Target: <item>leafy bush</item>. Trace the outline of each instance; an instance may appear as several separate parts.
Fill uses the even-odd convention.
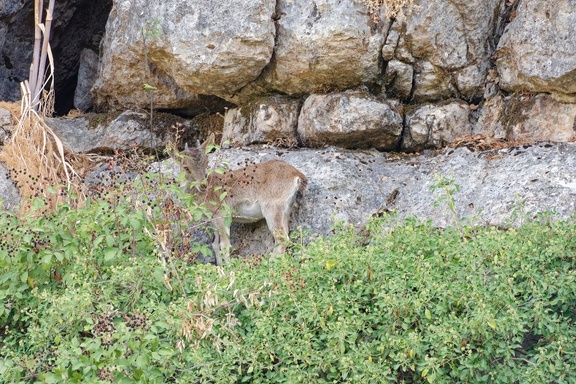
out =
[[[413,220],[393,226],[384,218],[369,224],[370,237],[362,240],[346,225],[338,225],[333,236],[317,239],[306,246],[293,245],[293,255],[269,260],[256,257],[237,260],[226,270],[194,262],[194,255],[206,249],[187,240],[186,223],[202,209],[188,202],[189,212],[176,203],[183,194],[169,186],[174,199],[149,200],[133,193],[124,193],[120,199],[94,200],[85,207],[74,210],[63,204],[51,215],[19,217],[5,212],[0,215],[0,343],[0,383],[37,382],[263,383],[344,382],[451,383],[455,382],[520,383],[575,382],[576,318],[576,225],[571,221],[533,221],[518,229],[477,228],[439,229]]]

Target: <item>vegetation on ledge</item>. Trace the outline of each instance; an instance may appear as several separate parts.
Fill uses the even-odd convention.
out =
[[[0,383],[118,382],[255,383],[383,383],[445,383],[462,382],[513,383],[576,382],[573,372],[576,365],[576,224],[572,221],[536,220],[516,229],[458,227],[441,230],[415,220],[392,225],[390,217],[377,219],[368,225],[369,236],[360,238],[346,225],[337,225],[332,236],[317,239],[304,247],[296,238],[291,257],[238,259],[224,269],[193,261],[195,255],[208,249],[188,241],[188,218],[201,219],[203,211],[189,202],[186,210],[166,198],[160,202],[127,192],[111,199],[100,196],[77,210],[61,204],[54,213],[22,217],[4,212],[0,216]]]

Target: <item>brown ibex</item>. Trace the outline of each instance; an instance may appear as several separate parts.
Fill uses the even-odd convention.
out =
[[[274,251],[281,254],[285,253],[286,243],[289,238],[288,224],[292,208],[297,195],[303,191],[307,183],[307,177],[288,163],[278,160],[272,160],[256,164],[249,165],[243,168],[226,172],[222,174],[215,172],[208,173],[208,158],[206,152],[206,148],[214,138],[210,137],[202,146],[198,141],[196,147],[186,149],[175,156],[185,174],[188,183],[194,184],[198,195],[212,214],[212,221],[215,233],[215,237],[212,245],[215,253],[217,265],[222,265],[222,258],[225,263],[229,263],[230,243],[230,228],[226,224],[226,219],[231,217],[232,221],[250,223],[265,219],[268,227],[275,240]],[[222,203],[231,209],[225,209]],[[221,195],[225,196],[221,202]]]

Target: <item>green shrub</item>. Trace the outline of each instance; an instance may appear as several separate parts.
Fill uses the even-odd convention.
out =
[[[269,260],[257,257],[237,260],[226,270],[194,262],[194,255],[206,249],[186,240],[188,217],[202,217],[202,210],[188,201],[189,212],[175,202],[187,198],[169,185],[173,197],[157,201],[126,192],[121,199],[94,201],[77,211],[61,205],[52,215],[20,217],[4,212],[0,217],[0,383],[36,382],[259,383],[306,383],[310,382],[391,383],[455,382],[522,383],[575,382],[576,317],[576,225],[571,221],[534,221],[518,229],[476,228],[439,229],[413,220],[392,227],[385,218],[371,222],[369,240],[360,240],[348,226],[338,225],[333,236],[317,239],[306,246],[293,245],[293,255]]]

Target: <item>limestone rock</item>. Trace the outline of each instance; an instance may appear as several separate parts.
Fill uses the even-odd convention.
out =
[[[576,175],[576,146],[572,143],[555,145],[547,143],[480,152],[473,152],[465,148],[460,148],[443,152],[437,157],[418,157],[413,167],[417,169],[410,180],[406,180],[410,173],[402,174],[406,167],[406,162],[398,161],[393,167],[397,168],[388,182],[396,185],[399,192],[394,205],[386,208],[397,209],[402,217],[411,216],[432,220],[433,224],[442,227],[456,224],[463,219],[463,223],[475,225],[491,225],[509,227],[516,226],[526,220],[536,218],[540,213],[555,212],[555,217],[568,218],[576,212],[576,186],[574,182]],[[442,190],[431,191],[431,186],[439,186],[443,182],[459,186],[459,191],[453,194],[455,213],[441,200]],[[403,180],[407,185],[398,184]]]
[[[93,98],[91,94],[91,90],[96,79],[97,74],[99,57],[97,53],[90,49],[83,49],[80,58],[80,63],[78,73],[78,80],[74,95],[74,107],[80,111],[84,112],[92,108],[93,104]]]
[[[576,23],[576,6],[573,0],[553,0],[549,1],[521,1],[516,12],[516,17],[507,27],[499,43],[497,53],[498,57],[497,66],[501,79],[501,88],[510,91],[517,91],[528,90],[536,92],[556,93],[561,97],[569,97],[576,102]]]
[[[573,140],[576,136],[576,103],[563,103],[555,100],[552,96],[545,94],[538,94],[534,95],[512,95],[507,97],[497,96],[491,99],[485,104],[480,117],[474,129],[474,132],[497,138],[505,138],[513,141],[526,142],[551,141],[559,142]]]
[[[406,150],[420,150],[427,147],[439,148],[453,142],[457,139],[471,134],[473,129],[470,119],[470,109],[468,104],[460,101],[457,101],[438,105],[430,104],[422,105],[416,108],[411,113],[407,113],[406,120],[406,127],[402,144],[402,148]]]
[[[515,226],[544,212],[555,212],[555,217],[568,218],[576,212],[576,143],[566,143],[555,145],[545,143],[538,145],[473,153],[467,147],[438,152],[431,151],[421,156],[382,153],[375,151],[349,151],[332,147],[320,150],[285,151],[258,147],[225,150],[211,156],[212,161],[219,159],[234,165],[243,164],[245,159],[255,162],[276,159],[287,161],[308,176],[308,185],[290,223],[290,230],[294,231],[300,226],[311,235],[329,235],[335,219],[346,221],[358,229],[365,225],[369,217],[389,211],[398,211],[397,221],[411,216],[423,220],[431,220],[434,225],[441,227],[466,224],[476,225]],[[231,230],[233,247],[243,256],[271,251],[273,240],[264,221],[253,224],[234,223]],[[442,200],[442,190],[432,190],[442,182],[460,186],[454,194],[454,212]],[[164,167],[165,170],[177,174],[178,166]]]
[[[4,164],[0,162],[0,208],[8,210],[15,210],[20,202],[20,196],[18,191],[12,180],[8,176],[8,171]]]
[[[184,129],[186,123],[181,119],[172,117],[167,121],[163,121],[159,116],[155,117],[155,130],[148,130],[149,116],[145,113],[128,110],[108,122],[102,115],[88,115],[88,117],[71,119],[61,118],[53,118],[47,119],[47,123],[70,149],[76,152],[84,152],[123,150],[128,150],[134,147],[145,149],[162,149],[169,141],[174,139],[173,135],[176,130],[173,124],[180,123]]]
[[[447,74],[447,72],[425,60],[414,63],[414,86],[413,97],[417,100],[422,100],[431,101],[445,99],[457,95],[457,91],[454,85],[454,80],[452,76]]]
[[[142,88],[146,82],[155,87],[154,102],[157,108],[184,108],[193,103],[195,94],[226,96],[234,93],[258,77],[272,56],[275,32],[272,17],[276,3],[264,0],[243,0],[217,5],[212,1],[176,2],[135,0],[129,1],[115,0],[107,25],[107,32],[103,42],[103,51],[100,75],[94,88],[96,105],[103,107],[118,107],[143,106],[149,103],[149,94]],[[146,57],[150,64],[150,79],[147,72]]]
[[[6,109],[0,108],[0,146],[4,144],[4,143],[10,136],[13,129],[13,124],[12,115],[10,111]]]
[[[398,104],[392,100],[381,102],[366,92],[360,91],[348,91],[346,92],[323,95],[315,94],[308,97],[303,104],[298,123],[298,135],[305,145],[310,147],[328,145],[334,145],[349,148],[366,148],[391,149],[395,148],[400,138],[402,130],[402,119]]]
[[[436,100],[452,97],[466,97],[481,96],[483,80],[490,65],[490,57],[494,49],[493,42],[495,33],[501,21],[500,16],[504,8],[505,0],[432,0],[428,1],[416,0],[404,16],[398,17],[394,22],[388,35],[382,52],[385,60],[397,60],[414,66],[414,98],[418,100]]]
[[[231,146],[238,146],[254,144],[263,144],[272,143],[290,146],[297,144],[297,132],[298,118],[301,106],[301,100],[278,96],[260,100],[241,107],[229,110],[225,115],[222,142],[229,141]]]
[[[386,93],[392,95],[397,98],[404,99],[410,99],[413,82],[414,70],[412,65],[396,60],[392,60],[388,62],[384,78],[384,84],[386,89]]]
[[[361,84],[376,81],[380,73],[379,53],[384,42],[383,30],[387,28],[387,21],[383,16],[378,20],[385,20],[374,24],[364,6],[353,0],[318,0],[313,2],[306,0],[279,0],[277,8],[277,40],[273,59],[264,76],[265,83],[275,90],[292,95],[310,94],[325,89],[343,89],[355,87]]]

